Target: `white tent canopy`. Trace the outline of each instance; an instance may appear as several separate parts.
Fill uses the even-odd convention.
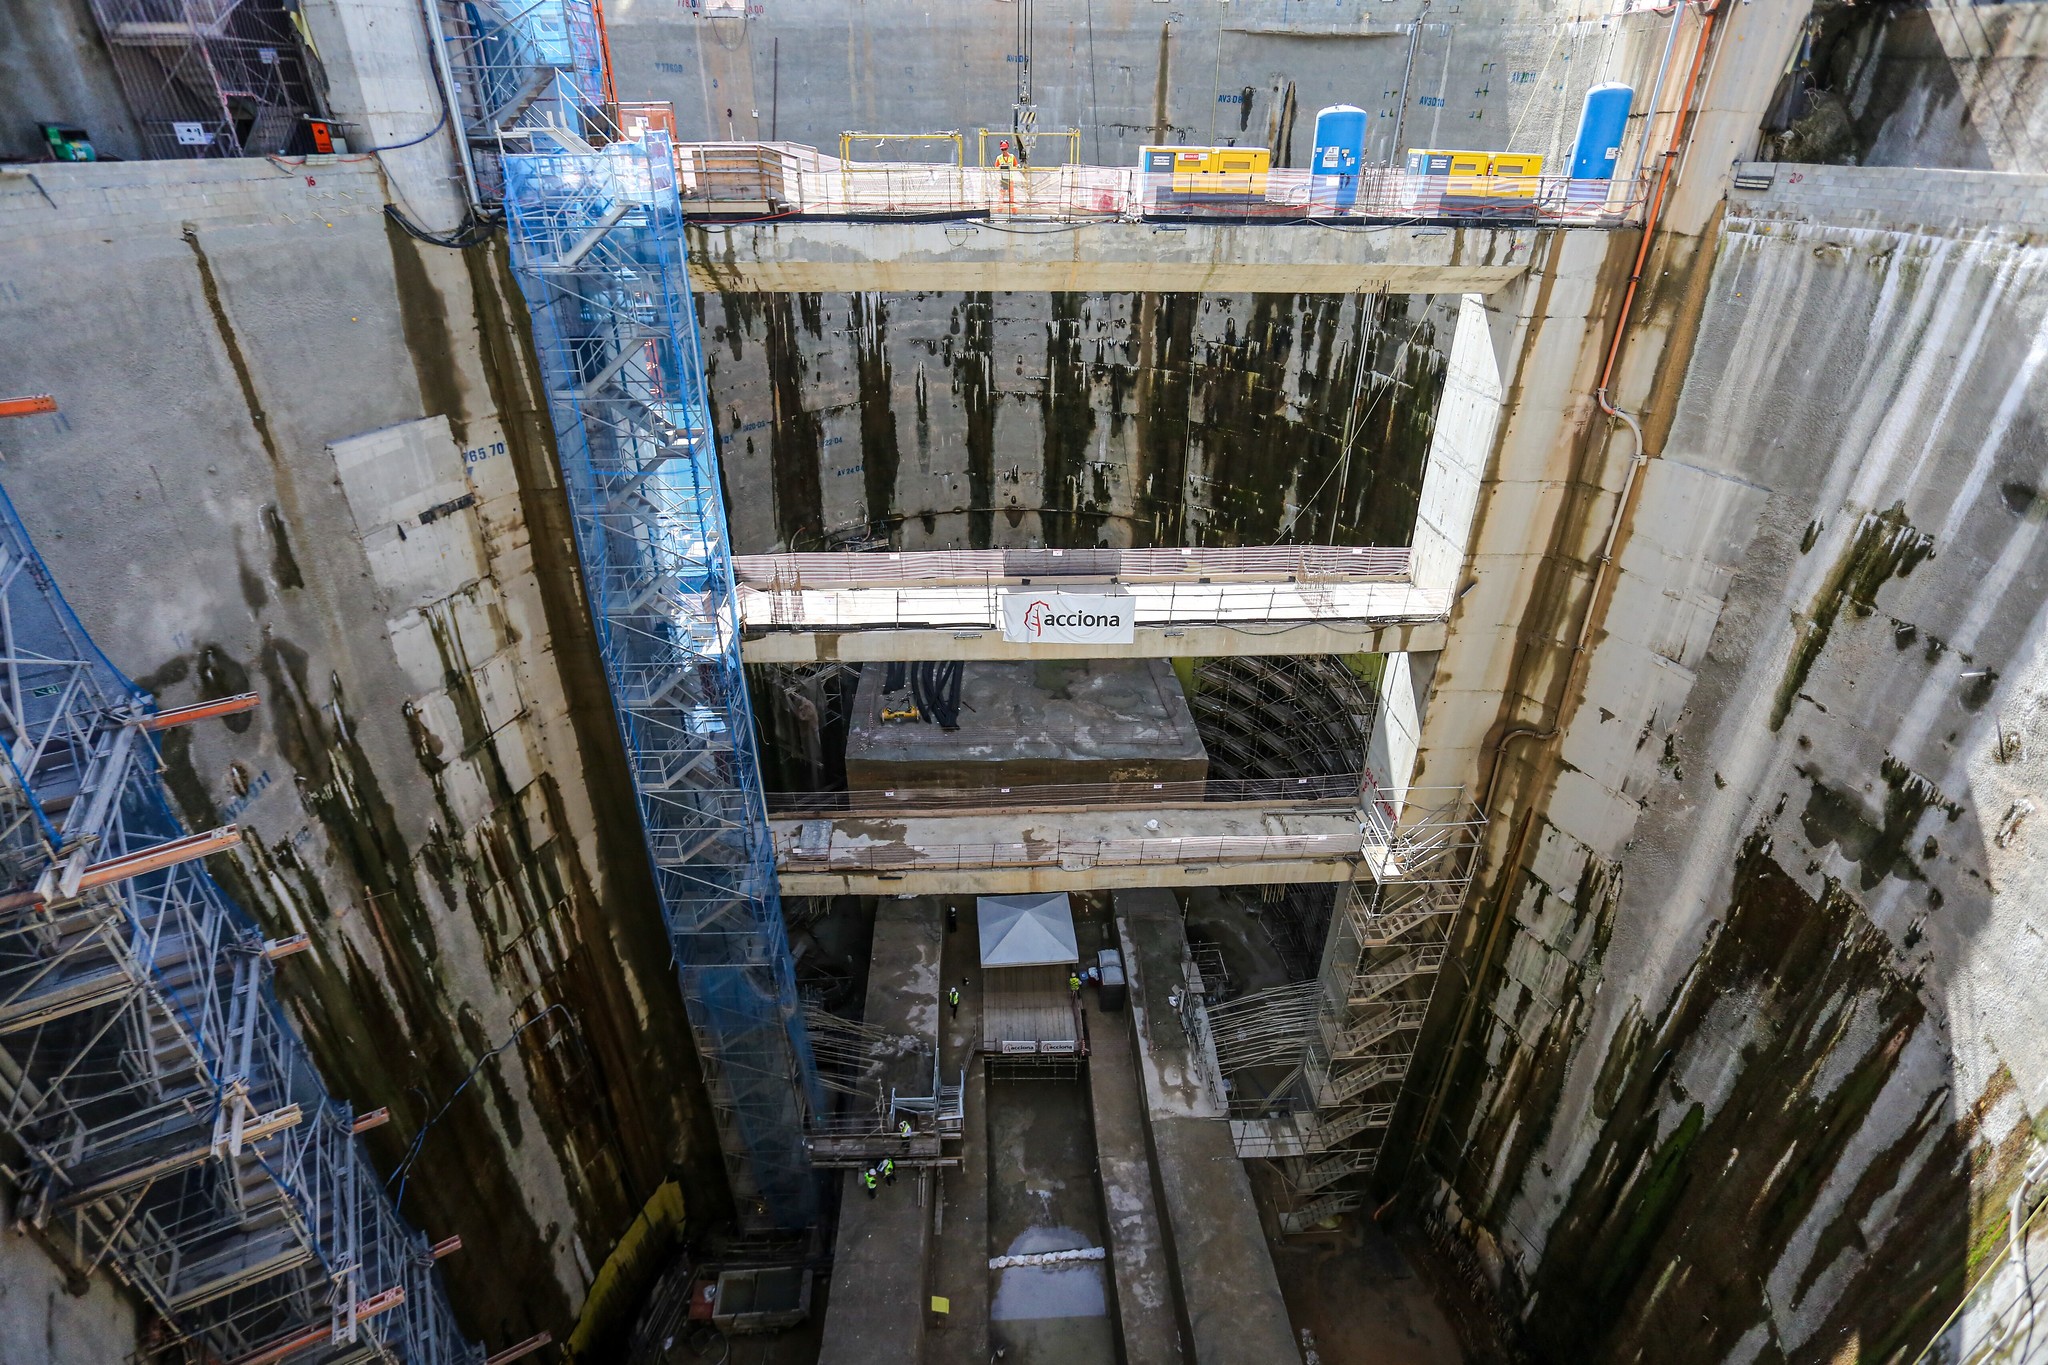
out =
[[[978,897],[981,964],[985,967],[1021,967],[1077,963],[1079,959],[1076,935],[1068,893],[1036,893],[1020,895]]]

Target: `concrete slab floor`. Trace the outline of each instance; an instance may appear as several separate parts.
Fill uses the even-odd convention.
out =
[[[1106,1246],[1103,1210],[1095,1179],[1094,1142],[1084,1081],[1065,1079],[995,1079],[987,1085],[990,1145],[989,1255],[1017,1255]],[[1117,1336],[1111,1312],[1107,1263],[1099,1260],[1051,1266],[1020,1266],[991,1271],[990,1342],[1006,1365],[1115,1365],[1118,1359]]]
[[[987,1365],[991,1358],[988,1333],[988,1133],[985,1070],[975,1050],[981,1031],[982,987],[973,896],[937,897],[931,901],[942,923],[948,903],[960,910],[957,929],[944,931],[941,962],[941,1000],[947,988],[957,986],[962,994],[959,1010],[943,1007],[940,1016],[941,1064],[944,1075],[957,1076],[965,1070],[964,1129],[959,1166],[941,1173],[941,1204],[936,1212],[928,1293],[948,1299],[950,1309],[927,1334],[923,1365]]]
[[[892,1185],[869,1197],[853,1172],[843,1172],[830,1313],[825,1330],[820,1365],[889,1365],[917,1355],[927,1311],[924,1270],[931,1218],[932,1187],[925,1172],[904,1168]],[[888,899],[877,907],[865,1020],[894,1034],[927,1039],[936,1038],[941,1010],[941,929],[930,905]],[[892,1084],[913,1093],[929,1093],[928,1055],[893,1051],[875,1057],[874,1070],[885,1090]]]
[[[933,724],[881,721],[883,664],[862,669],[846,746],[847,781],[854,790],[1095,782],[1199,780],[1207,774],[1207,757],[1176,674],[1166,661],[1151,660],[1048,660],[1031,663],[973,661],[964,667],[959,727],[951,732]]]
[[[1448,1317],[1423,1278],[1418,1277],[1392,1235],[1368,1218],[1356,1215],[1345,1217],[1336,1231],[1271,1243],[1273,1261],[1296,1333],[1306,1332],[1323,1365],[1459,1365],[1466,1359]]]
[[[1177,902],[1161,891],[1118,892],[1115,901],[1120,937],[1125,949],[1139,1070],[1144,1086],[1151,1145],[1158,1166],[1164,1223],[1187,1316],[1189,1353],[1196,1365],[1268,1365],[1300,1358],[1243,1163],[1236,1158],[1221,1108],[1208,1089],[1169,997],[1180,983],[1186,934]]]
[[[1138,1079],[1131,1017],[1127,1009],[1112,1013],[1101,1010],[1096,991],[1084,992],[1091,1048],[1087,1071],[1099,1177],[1106,1211],[1116,1311],[1126,1365],[1169,1365],[1182,1359],[1171,1271],[1164,1246],[1152,1164],[1145,1131],[1143,1090]]]

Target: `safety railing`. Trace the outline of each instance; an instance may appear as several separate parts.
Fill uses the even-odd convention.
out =
[[[1350,835],[1285,835],[1128,839],[1057,839],[980,843],[917,845],[904,844],[807,846],[799,830],[778,831],[777,860],[786,871],[964,871],[1053,865],[1069,870],[1114,867],[1356,859],[1359,854],[1357,838]]]
[[[1136,582],[1262,581],[1405,582],[1410,578],[1413,551],[1407,547],[1273,546],[1267,547],[1152,549],[1057,549],[859,553],[788,553],[734,557],[735,576],[740,583],[763,589],[788,589],[959,583],[1008,584],[1065,578]]]
[[[1127,583],[1136,627],[1218,625],[1252,630],[1329,622],[1356,622],[1374,626],[1442,620],[1449,613],[1450,593],[1399,582],[1194,583]],[[893,629],[897,628],[990,629],[999,623],[1003,596],[1014,589],[1002,584],[959,584],[910,587],[760,588],[742,583],[737,592],[746,631]]]
[[[1207,804],[1302,808],[1349,808],[1360,800],[1360,777],[1351,774],[1271,779],[1205,779],[1178,781],[1024,785],[965,788],[915,788],[814,792],[768,792],[767,799],[770,816],[789,817],[832,815],[862,816],[900,813],[1087,808],[1164,808]]]
[[[742,216],[803,214],[826,217],[907,217],[992,216],[1063,221],[1167,219],[1292,222],[1388,221],[1613,227],[1635,220],[1646,198],[1649,179],[1581,179],[1565,176],[1429,176],[1397,167],[1370,167],[1353,177],[1317,175],[1305,169],[1280,169],[1256,175],[1206,177],[1201,188],[1134,167],[1067,165],[1005,169],[944,163],[833,160],[808,147],[783,143],[685,143],[677,146],[683,201],[690,212]]]

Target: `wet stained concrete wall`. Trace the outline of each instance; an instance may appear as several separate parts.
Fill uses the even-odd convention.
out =
[[[1369,112],[1369,161],[1394,162],[1397,124],[1402,147],[1506,148],[1561,155],[1570,144],[1586,86],[1627,76],[1637,39],[1662,33],[1664,17],[1644,12],[1619,16],[1607,5],[1549,6],[1527,0],[1464,0],[1457,10],[1416,0],[1250,0],[1238,4],[1167,5],[1151,0],[1034,0],[1028,71],[1038,130],[1082,130],[1073,156],[1065,138],[1040,137],[1037,161],[1129,165],[1147,143],[1223,143],[1270,148],[1276,166],[1307,166],[1317,109],[1346,102]],[[912,0],[754,0],[741,18],[667,0],[627,0],[605,8],[621,97],[673,102],[683,139],[792,139],[837,157],[841,132],[904,133],[964,129],[967,160],[978,159],[977,130],[1009,131],[1024,55],[1018,9]],[[858,159],[945,159],[932,146],[860,143]],[[1426,23],[1412,47],[1402,26],[1420,17]]]
[[[1411,295],[727,294],[700,297],[709,380],[728,476],[735,540],[742,552],[819,549],[873,533],[900,549],[1277,543],[1405,544],[1412,526],[1456,302]]]
[[[389,1106],[393,1120],[366,1139],[387,1172],[417,1143],[402,1211],[433,1238],[461,1233],[466,1250],[443,1263],[460,1317],[493,1350],[545,1327],[564,1338],[592,1273],[659,1181],[681,1171],[693,1210],[715,1210],[724,1188],[578,583],[519,303],[499,245],[459,253],[417,243],[386,221],[384,181],[366,161],[289,167],[260,162],[51,167],[0,189],[0,364],[13,388],[56,394],[62,413],[8,424],[0,477],[81,618],[111,659],[170,705],[251,689],[263,696],[257,712],[164,735],[163,768],[180,807],[195,827],[238,821],[246,841],[214,871],[271,934],[310,933],[314,950],[283,965],[278,986],[334,1093],[360,1110]]]
[[[1814,8],[1816,26],[1802,92],[1790,92],[1772,127],[1784,131],[1776,155],[1785,161],[1888,166],[1939,167],[2033,173],[2048,172],[2048,17],[2030,7],[1980,7],[1943,4],[1875,8],[1825,0]]]
[[[2048,251],[1980,225],[1915,234],[1831,226],[1825,187],[1804,191],[1783,169],[1768,199],[1736,197],[1699,271],[1696,324],[1679,301],[1656,325],[1698,336],[1624,527],[1619,567],[1551,776],[1534,790],[1514,763],[1502,787],[1522,856],[1482,882],[1471,939],[1505,918],[1476,992],[1477,1020],[1424,1153],[1431,1208],[1472,1246],[1527,1354],[1542,1360],[1790,1361],[1885,1358],[1923,1343],[2002,1244],[2007,1198],[2048,1090],[2039,833],[2028,822],[2040,789],[2048,565],[2040,541]],[[1902,173],[1896,192],[1943,204],[1943,186]]]

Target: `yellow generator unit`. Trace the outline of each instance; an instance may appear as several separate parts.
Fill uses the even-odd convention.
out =
[[[1408,151],[1405,166],[1410,176],[1420,178],[1410,186],[1420,208],[1439,207],[1449,210],[1493,210],[1514,209],[1535,203],[1544,157],[1535,154],[1415,149]]]
[[[1532,204],[1536,199],[1545,158],[1538,154],[1495,153],[1491,159],[1488,196],[1496,205],[1511,204]]]
[[[1264,147],[1144,147],[1140,148],[1140,163],[1145,179],[1145,198],[1152,204],[1209,204],[1265,199],[1272,153]]]

